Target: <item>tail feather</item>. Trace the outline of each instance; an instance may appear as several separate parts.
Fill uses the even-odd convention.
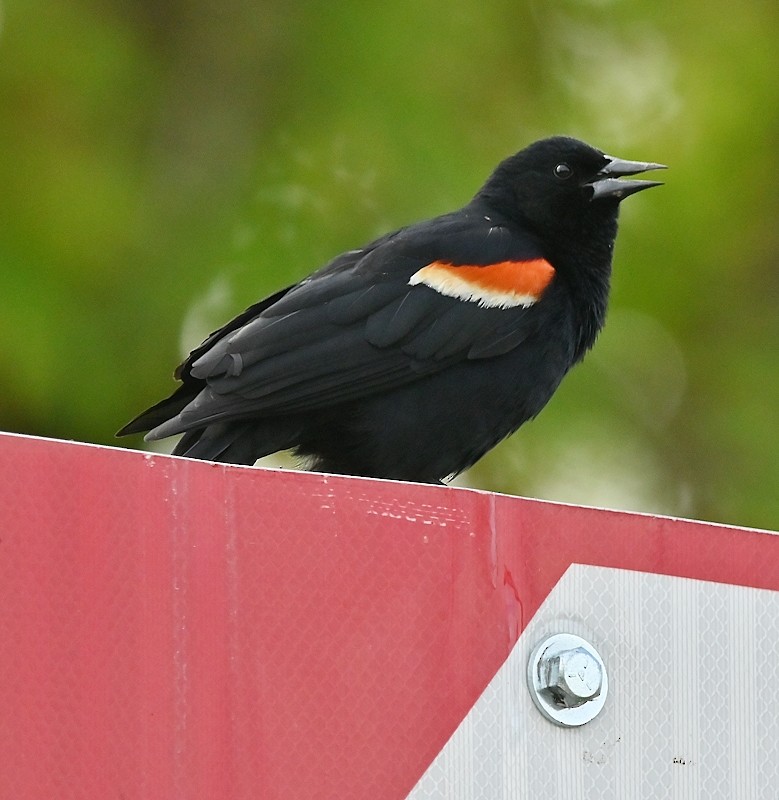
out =
[[[177,416],[183,408],[195,398],[202,388],[201,384],[184,383],[171,395],[140,414],[119,430],[116,435],[121,436],[146,432]]]
[[[253,421],[219,422],[185,433],[173,450],[173,454],[187,457],[224,463],[252,465],[258,459],[269,454],[294,447],[301,433],[302,425],[290,419],[269,419],[271,420]]]

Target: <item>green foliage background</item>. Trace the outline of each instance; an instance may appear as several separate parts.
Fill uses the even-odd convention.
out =
[[[468,199],[499,160],[539,136],[568,132],[619,156],[669,163],[666,187],[630,199],[623,208],[609,323],[594,352],[568,379],[540,418],[495,450],[463,479],[469,485],[560,500],[686,515],[755,526],[779,527],[779,178],[779,6],[775,2],[567,0],[397,0],[393,3],[154,0],[5,0],[0,36],[0,429],[116,445],[112,433],[129,417],[173,388],[169,373],[182,354],[210,330],[262,295],[299,278],[332,256],[390,228],[458,206]]]

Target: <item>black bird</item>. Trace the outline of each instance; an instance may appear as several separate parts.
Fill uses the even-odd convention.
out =
[[[118,435],[147,431],[149,441],[184,433],[173,454],[224,462],[250,464],[268,453],[291,448],[319,471],[434,483],[461,472],[544,407],[568,370],[586,354],[604,323],[620,200],[658,182],[620,179],[664,165],[620,160],[573,138],[555,137],[539,141],[501,162],[472,200],[459,210],[400,229],[339,256],[307,278],[251,306],[199,345],[174,373],[182,383],[174,393],[127,424]]]

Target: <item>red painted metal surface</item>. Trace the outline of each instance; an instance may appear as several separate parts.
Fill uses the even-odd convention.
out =
[[[406,796],[500,666],[541,602],[572,562],[594,564],[779,590],[779,537],[765,532],[544,503],[466,490],[224,466],[121,450],[0,434],[0,800],[44,798],[199,798],[321,798],[395,800]]]

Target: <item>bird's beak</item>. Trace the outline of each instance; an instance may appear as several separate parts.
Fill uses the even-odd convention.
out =
[[[656,181],[636,180],[619,180],[623,176],[634,175],[648,171],[668,168],[664,165],[657,163],[632,161],[606,156],[608,162],[598,173],[593,180],[585,185],[593,189],[592,199],[614,198],[619,201],[636,192],[662,184]]]

